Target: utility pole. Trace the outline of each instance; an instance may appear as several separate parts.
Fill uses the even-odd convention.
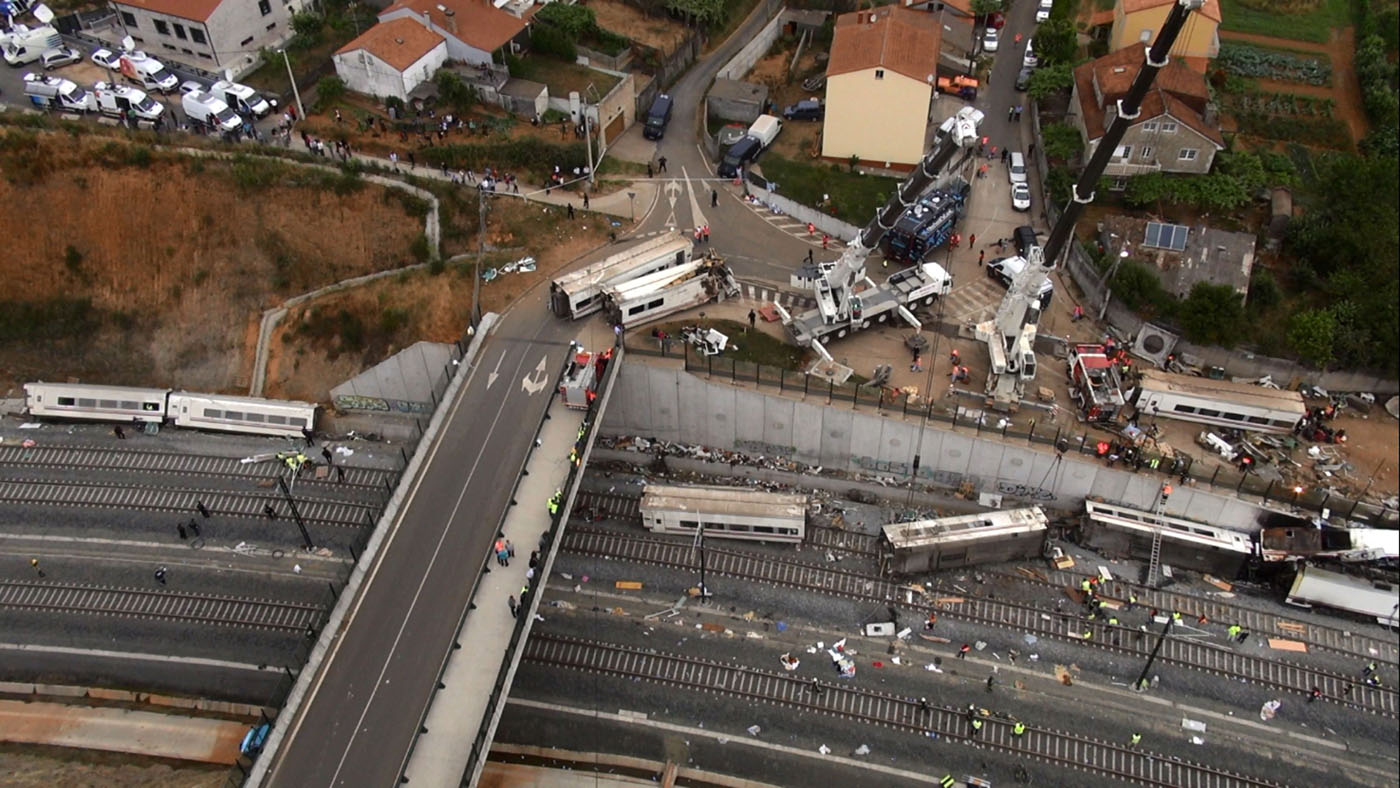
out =
[[[699,596],[702,601],[709,599],[711,595],[707,587],[706,580],[706,567],[704,545],[704,524],[700,522],[696,534],[695,546],[699,554],[699,566],[700,570],[699,589]]]
[[[298,115],[298,119],[305,119],[306,115],[293,73],[290,64],[289,58],[285,49],[281,49],[280,51],[283,56],[296,104]]]
[[[303,538],[305,547],[308,551],[315,548],[310,537],[304,521],[291,495],[290,490],[285,480],[282,476],[278,476],[277,480],[280,489],[288,505],[293,518],[299,529]]]
[[[471,316],[471,325],[474,329],[480,322],[479,294],[481,287],[481,267],[484,263],[486,232],[486,190],[478,187],[479,197],[479,248],[478,259],[474,267],[475,270]]]

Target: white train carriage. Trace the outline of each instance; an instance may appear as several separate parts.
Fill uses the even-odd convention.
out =
[[[1125,555],[1149,561],[1155,531],[1161,527],[1161,563],[1174,567],[1208,573],[1227,579],[1234,578],[1254,555],[1253,541],[1247,534],[1198,522],[1117,505],[1086,500],[1084,517],[1078,530],[1078,542],[1109,555]]]
[[[1031,559],[1044,555],[1049,530],[1048,518],[1038,506],[884,525],[882,529],[881,562],[883,571],[894,574],[910,574],[996,562]]]
[[[130,423],[134,421],[160,423],[166,419],[168,389],[37,382],[24,384],[27,410],[30,416]]]
[[[771,492],[734,487],[680,486],[648,484],[643,491],[640,509],[643,524],[654,533],[694,535],[703,523],[706,536],[760,541],[801,542],[805,537],[808,498],[803,494]]]
[[[1325,606],[1373,619],[1381,624],[1393,628],[1400,624],[1400,592],[1395,585],[1325,570],[1310,565],[1299,568],[1286,599],[1286,603],[1302,607]]]
[[[577,319],[603,309],[605,289],[666,269],[685,264],[689,259],[694,244],[678,231],[672,231],[637,245],[580,269],[565,273],[550,283],[550,308],[559,317]]]
[[[1156,416],[1243,430],[1288,434],[1307,414],[1301,393],[1244,383],[1169,373],[1157,370],[1144,370],[1131,397],[1138,416]]]
[[[301,437],[306,430],[314,430],[317,405],[298,401],[285,401],[227,395],[217,395],[186,392],[175,392],[169,395],[169,417],[178,427],[279,436]]]

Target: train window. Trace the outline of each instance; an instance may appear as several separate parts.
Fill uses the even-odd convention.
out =
[[[264,415],[259,413],[250,412],[246,414],[245,420],[249,422],[258,423],[264,423]]]
[[[267,423],[271,424],[282,425],[286,424],[286,418],[279,415],[267,415]]]
[[[115,400],[99,400],[99,404],[101,408],[116,409],[120,407],[120,403]]]
[[[205,408],[203,412],[204,418],[217,419],[222,418],[222,412],[221,410]]]
[[[76,405],[76,400],[72,397],[64,397],[60,396],[57,400],[57,406],[72,407]]]
[[[1246,418],[1250,424],[1269,425],[1273,423],[1270,419],[1263,417],[1251,416]]]
[[[1178,404],[1173,407],[1173,411],[1180,413],[1194,413],[1198,410],[1192,406],[1182,405]]]
[[[772,534],[776,532],[773,526],[753,526],[753,532],[758,533],[768,534]]]
[[[1243,414],[1227,412],[1222,414],[1225,419],[1235,421],[1243,421],[1247,418]]]
[[[1204,417],[1216,418],[1220,416],[1220,411],[1212,409],[1202,408],[1197,412]]]
[[[735,532],[750,532],[750,526],[746,524],[741,524],[736,523],[728,525],[728,530]]]
[[[224,411],[223,418],[227,420],[236,420],[241,421],[245,419],[245,415],[241,412],[233,411]]]
[[[646,309],[653,309],[661,307],[664,303],[664,298],[654,300],[646,305]]]
[[[697,529],[699,525],[698,521],[680,520],[678,523],[679,527],[686,529]]]
[[[157,412],[161,409],[162,403],[158,401],[150,401],[142,403],[142,410],[149,412]]]
[[[780,528],[778,530],[780,534],[792,536],[797,536],[799,532],[797,528]]]
[[[97,400],[89,398],[79,398],[78,403],[78,407],[89,408],[97,407]]]
[[[628,315],[631,316],[635,315],[643,311],[647,307],[644,305],[638,305],[628,310]]]
[[[122,401],[120,405],[121,409],[126,410],[136,410],[139,404],[134,401]]]
[[[290,426],[304,428],[307,424],[307,420],[299,417],[291,417],[288,419]]]

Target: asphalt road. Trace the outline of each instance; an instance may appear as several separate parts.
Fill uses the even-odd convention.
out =
[[[495,535],[499,514],[507,507],[515,476],[529,447],[530,426],[539,421],[552,393],[551,385],[577,327],[552,318],[539,294],[519,302],[482,348],[477,365],[449,408],[447,418],[409,495],[395,533],[384,543],[358,602],[298,715],[289,721],[290,733],[269,771],[268,784],[281,786],[390,785],[396,783],[434,683],[474,584],[474,573]],[[549,381],[531,393],[522,381]]]

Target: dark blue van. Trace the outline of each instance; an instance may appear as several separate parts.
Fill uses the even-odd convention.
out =
[[[646,117],[643,134],[646,139],[657,140],[662,138],[671,117],[673,101],[669,94],[660,94],[653,102]]]

